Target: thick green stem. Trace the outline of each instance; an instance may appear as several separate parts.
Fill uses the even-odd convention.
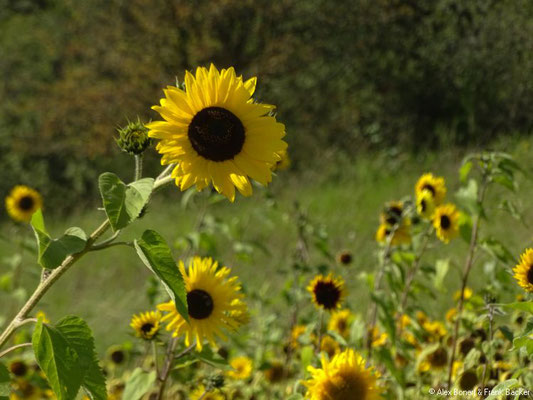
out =
[[[143,155],[141,154],[137,154],[134,156],[135,160],[135,170],[134,181],[140,180],[142,176],[143,166]]]

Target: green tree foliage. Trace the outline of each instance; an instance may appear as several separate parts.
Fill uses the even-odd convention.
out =
[[[257,99],[278,105],[279,118],[286,124],[295,165],[313,162],[326,148],[341,149],[353,154],[362,148],[388,146],[415,149],[431,146],[483,142],[500,134],[531,131],[533,96],[533,3],[528,0],[363,0],[336,2],[321,0],[298,1],[236,0],[129,0],[0,0],[0,69],[2,80],[0,87],[0,194],[16,183],[30,183],[43,191],[45,196],[68,200],[98,189],[94,185],[96,172],[130,162],[126,156],[108,157],[118,153],[113,143],[116,127],[139,116],[146,121],[157,116],[149,109],[161,96],[161,88],[182,78],[184,70],[213,62],[219,67],[235,66],[240,74],[260,76]],[[75,190],[64,194],[55,183],[66,183]]]

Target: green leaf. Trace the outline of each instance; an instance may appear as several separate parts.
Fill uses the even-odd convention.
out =
[[[32,342],[36,360],[46,376],[58,400],[68,400],[75,399],[81,386],[88,392],[93,400],[106,400],[107,396],[105,379],[99,366],[91,331],[87,325],[80,317],[68,316],[58,322],[55,327],[44,324],[39,320],[34,331]]]
[[[100,175],[99,180],[99,187],[102,198],[105,211],[113,230],[116,231],[125,227],[137,218],[149,199],[153,188],[154,180],[151,178],[145,178],[127,185],[123,182],[113,173],[107,172]]]
[[[446,259],[442,260],[437,260],[435,266],[436,271],[434,279],[434,285],[436,289],[444,293],[445,289],[445,288],[443,284],[444,283],[444,279],[449,269],[450,261],[449,259]]]
[[[6,399],[8,398],[6,397],[10,395],[10,376],[9,372],[7,368],[4,364],[0,363],[0,398],[5,398],[3,397],[4,395]]]
[[[300,358],[301,360],[301,367],[303,371],[306,371],[308,366],[312,364],[311,363],[314,357],[314,350],[313,346],[309,345],[308,346],[304,346],[301,350]]]
[[[481,211],[477,198],[478,194],[478,184],[474,179],[470,179],[467,185],[459,189],[456,194],[456,198],[458,203],[472,215],[478,215]]]
[[[516,303],[502,304],[501,306],[513,309],[515,310],[528,312],[533,315],[533,302],[514,302]]]
[[[156,232],[152,230],[146,230],[143,234],[141,240],[135,240],[134,244],[137,252],[140,258],[147,267],[161,280],[170,296],[175,303],[177,310],[186,321],[189,321],[186,290],[183,278],[175,262],[170,249],[164,239]]]
[[[472,226],[473,226],[471,217],[467,214],[463,213],[460,213],[459,222],[459,230],[461,238],[467,243],[470,243],[471,239],[472,231]]]
[[[216,368],[223,369],[231,369],[227,361],[219,355],[213,352],[210,347],[204,345],[200,352],[194,352],[193,354],[195,358]]]
[[[73,227],[66,230],[63,236],[56,239],[52,239],[47,232],[45,226],[41,210],[38,210],[33,216],[31,222],[38,244],[38,263],[44,268],[53,269],[59,266],[68,256],[82,251],[85,247],[87,239],[85,232],[81,229],[77,227]]]
[[[83,375],[78,354],[74,350],[60,332],[54,328],[44,324],[39,320],[36,325],[32,339],[33,348],[36,360],[42,370],[46,376],[52,389],[59,400],[70,400],[75,399],[81,385],[83,379]]]
[[[66,339],[79,356],[80,366],[85,373],[82,382],[82,386],[91,396],[93,400],[107,400],[106,381],[99,364],[94,341],[91,330],[84,320],[75,316],[67,316],[60,320],[56,326],[59,332],[61,332]]]
[[[468,175],[471,170],[473,166],[473,164],[471,160],[467,160],[469,161],[465,161],[460,168],[459,172],[460,180],[463,183],[465,183],[467,179]]]
[[[156,378],[156,372],[152,371],[149,373],[145,372],[140,368],[136,368],[126,382],[124,392],[122,398],[130,400],[137,400],[139,399],[150,390],[154,383]]]
[[[512,388],[517,388],[520,386],[517,379],[509,379],[496,385],[491,391],[492,394],[487,397],[486,396],[486,400],[497,400],[501,398],[503,393],[504,394],[505,394],[507,390],[514,389]]]
[[[505,264],[510,264],[515,263],[515,259],[513,254],[508,250],[506,246],[495,238],[487,238],[480,243],[482,248],[484,249],[495,258]]]

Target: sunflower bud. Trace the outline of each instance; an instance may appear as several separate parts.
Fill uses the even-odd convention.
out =
[[[143,153],[151,144],[151,140],[148,136],[148,129],[139,119],[135,122],[129,122],[125,127],[118,129],[119,137],[115,139],[117,144],[123,152],[133,155],[138,155]]]
[[[224,376],[221,374],[213,374],[207,377],[205,382],[207,391],[213,391],[213,390],[222,388],[224,385]]]

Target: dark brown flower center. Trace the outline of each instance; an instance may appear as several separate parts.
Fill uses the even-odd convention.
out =
[[[439,348],[429,355],[429,361],[432,367],[444,367],[447,363],[448,358],[446,350],[442,348]]]
[[[533,264],[529,269],[527,275],[527,279],[530,284],[533,284]]]
[[[195,289],[188,293],[187,294],[188,312],[191,317],[195,319],[204,319],[209,317],[213,311],[214,306],[213,300],[210,294],[203,290],[199,289]]]
[[[148,322],[149,323],[144,323],[141,327],[141,331],[146,334],[150,333],[154,326],[153,324]]]
[[[459,387],[463,390],[472,390],[476,385],[478,380],[477,375],[474,371],[470,370],[465,372],[464,372],[459,381]]]
[[[208,107],[197,113],[193,118],[188,129],[188,137],[192,146],[198,154],[206,159],[219,162],[232,159],[241,152],[245,139],[245,129],[240,119],[231,112],[221,107]]]
[[[343,371],[335,375],[333,379],[327,380],[324,384],[325,398],[329,399],[342,400],[366,399],[368,390],[367,384],[362,377],[357,374]]]
[[[424,199],[422,200],[421,200],[420,204],[422,213],[424,213],[426,210],[427,205],[426,204],[426,200]]]
[[[423,184],[422,190],[426,190],[430,191],[433,197],[435,196],[436,192],[434,187],[432,186],[434,185],[426,184],[424,186]]]
[[[124,361],[125,355],[123,351],[121,350],[116,350],[112,352],[110,356],[112,361],[116,364],[120,364]]]
[[[26,375],[28,369],[25,363],[21,361],[15,361],[10,364],[9,368],[10,370],[15,376],[20,377]]]
[[[331,309],[335,308],[338,304],[341,294],[340,289],[332,282],[328,282],[320,281],[315,284],[314,291],[315,297],[317,304],[321,305],[326,309]]]
[[[450,218],[446,215],[442,215],[440,219],[440,224],[441,228],[446,230],[450,228],[451,224]]]
[[[28,211],[32,209],[34,205],[34,200],[32,196],[27,195],[20,198],[18,204],[19,208],[24,211]]]

